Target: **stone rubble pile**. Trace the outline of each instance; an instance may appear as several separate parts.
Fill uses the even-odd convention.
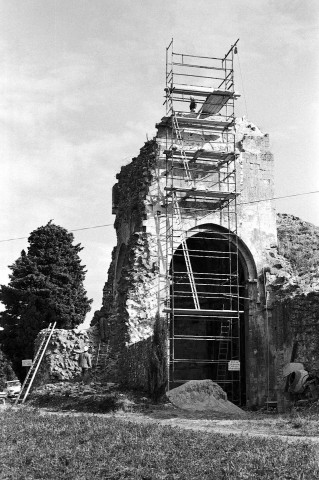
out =
[[[91,395],[101,395],[110,393],[116,386],[115,384],[111,383],[103,385],[98,382],[92,382],[88,385],[80,383],[62,382],[55,383],[51,383],[43,385],[35,389],[32,393],[36,395],[45,395],[56,396],[60,395],[64,396],[78,398],[76,397]]]
[[[104,384],[100,382],[93,381],[88,384],[84,384],[79,382],[71,382],[66,381],[43,385],[33,390],[30,398],[31,404],[36,405],[40,404],[55,408],[58,402],[59,408],[68,408],[83,409],[94,412],[105,412],[117,410],[130,411],[133,409],[139,409],[141,401],[130,398],[124,393],[118,392],[118,385],[113,383]]]

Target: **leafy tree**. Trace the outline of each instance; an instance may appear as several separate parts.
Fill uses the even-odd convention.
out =
[[[9,267],[12,272],[9,276],[10,280],[9,285],[0,285],[0,299],[5,306],[5,311],[0,313],[0,325],[5,328],[1,333],[0,340],[4,351],[12,361],[16,371],[21,372],[21,358],[33,358],[33,346],[35,338],[40,330],[47,327],[50,322],[57,321],[57,328],[69,329],[74,328],[83,322],[92,302],[87,297],[83,284],[85,276],[85,266],[81,265],[79,254],[83,248],[79,244],[73,245],[74,236],[63,228],[50,223],[33,231],[28,238],[29,244],[27,254],[23,249],[20,257]]]

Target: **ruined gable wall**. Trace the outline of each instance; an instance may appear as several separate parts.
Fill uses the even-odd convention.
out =
[[[236,162],[236,190],[239,195],[237,201],[237,234],[252,254],[258,271],[262,269],[267,261],[269,250],[277,247],[276,213],[273,201],[256,202],[261,199],[271,199],[274,195],[274,159],[270,150],[269,135],[261,132],[259,128],[244,118],[238,118],[236,122],[236,152],[238,156]],[[154,220],[154,210],[161,209],[160,201],[156,204],[156,196],[164,197],[166,184],[165,167],[165,157],[164,152],[171,143],[170,130],[162,123],[157,125],[158,129],[156,140],[159,146],[158,173],[159,182],[151,182],[149,192],[154,204],[146,209],[148,214],[144,223],[147,231],[155,235],[156,231]],[[184,215],[182,221],[184,232],[203,224],[212,224],[219,225],[225,228],[235,230],[234,215],[228,218],[226,208],[222,213],[207,212],[202,219]],[[184,147],[190,151],[195,151],[200,148],[207,148],[207,141],[204,134],[194,135],[183,138]],[[207,189],[208,179],[204,177],[204,181],[202,187],[200,179],[196,180],[197,188]],[[165,231],[165,215],[158,218],[160,231]],[[219,146],[213,144],[212,149],[226,148],[222,142]],[[175,165],[183,169],[183,162],[175,161]],[[216,178],[211,174],[212,185],[216,183]]]
[[[152,328],[157,307],[156,300],[159,270],[165,275],[165,263],[158,260],[157,229],[165,233],[166,219],[161,200],[164,196],[166,183],[164,151],[167,147],[167,129],[159,126],[156,141],[150,142],[143,147],[139,156],[121,170],[117,176],[118,182],[114,190],[113,212],[116,213],[117,246],[114,250],[107,283],[104,288],[103,307],[94,320],[100,323],[101,335],[106,338],[111,346],[110,353],[117,368],[114,372],[114,378],[134,386],[147,387],[147,355]],[[245,202],[253,201],[260,197],[269,198],[273,195],[273,158],[269,150],[269,138],[252,125],[242,119],[237,126],[237,147],[240,154],[237,167],[239,172],[237,188]],[[239,209],[239,235],[248,246],[253,249],[259,269],[264,265],[266,248],[270,249],[275,247],[276,237],[275,212],[270,204],[263,204],[262,208],[253,204],[247,214],[245,206]],[[264,338],[265,314],[262,308],[257,307],[254,311],[254,323],[249,330],[252,337]],[[258,363],[251,375],[257,390],[264,392],[260,382],[255,378],[261,364],[265,364],[266,350],[259,349]],[[218,224],[227,228],[228,220],[217,213],[205,215],[204,223]],[[185,230],[189,230],[202,222],[191,217],[183,219]],[[165,252],[165,239],[161,238],[161,250]],[[190,148],[199,148],[200,144],[193,144]],[[268,216],[267,223],[263,222],[264,215]],[[157,210],[160,214],[155,220]]]
[[[116,367],[113,371],[115,380],[141,388],[147,388],[147,360],[150,338],[156,310],[156,293],[159,269],[157,253],[155,211],[159,211],[160,230],[164,231],[165,216],[160,202],[165,186],[165,156],[163,152],[167,146],[165,129],[159,129],[156,141],[145,144],[139,156],[121,170],[115,191],[114,211],[117,215],[115,225],[117,232],[117,246],[113,253],[108,280],[104,288],[103,307],[96,317],[100,322],[102,335],[111,345],[110,353]],[[271,395],[275,395],[279,377],[275,372],[279,366],[280,349],[287,336],[279,343],[277,319],[276,306],[281,298],[286,298],[290,285],[299,282],[289,261],[277,251],[277,234],[275,210],[272,201],[260,202],[255,201],[273,197],[273,157],[269,149],[269,137],[261,132],[258,128],[244,120],[238,120],[236,125],[237,133],[237,147],[240,154],[237,163],[237,191],[241,194],[238,200],[238,235],[251,252],[257,268],[257,278],[249,280],[248,294],[251,299],[247,330],[247,371],[251,404],[261,404],[268,394],[267,381],[270,385]],[[211,213],[205,217],[205,223],[212,223],[227,227],[227,219]],[[185,218],[184,230],[189,230],[197,224],[194,218]],[[285,327],[291,330],[291,325],[286,322]],[[268,338],[271,346],[268,350]]]

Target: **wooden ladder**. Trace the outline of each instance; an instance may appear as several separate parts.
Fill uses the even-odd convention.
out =
[[[45,352],[48,346],[49,342],[51,338],[56,325],[56,322],[49,324],[48,328],[44,331],[44,335],[39,347],[37,351],[31,367],[29,369],[22,386],[19,394],[15,401],[14,405],[23,404],[25,401],[28,395],[34,380],[43,358]]]
[[[107,348],[103,348],[105,344],[102,344],[102,342],[99,342],[98,348],[94,363],[94,371],[96,375],[98,369],[105,366],[108,358],[109,356],[109,342],[107,342],[106,347]]]

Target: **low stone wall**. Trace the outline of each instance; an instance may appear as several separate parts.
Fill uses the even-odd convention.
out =
[[[95,326],[89,329],[80,331],[76,330],[70,330],[56,329],[53,333],[36,377],[36,385],[57,381],[74,379],[82,372],[78,366],[78,360],[79,354],[85,346],[89,346],[89,351],[92,355],[93,364],[96,356],[97,348],[100,338],[99,331]],[[45,332],[41,331],[38,336],[35,343],[35,352],[38,348]]]
[[[277,395],[279,411],[284,411],[291,400],[290,395],[285,392],[285,380],[283,376],[283,368],[287,363],[294,362],[299,362],[304,364],[304,369],[313,374],[319,374],[319,292],[310,292],[312,293],[297,295],[283,300],[274,304],[271,313],[270,323],[271,337],[270,353],[274,360],[275,367],[273,371],[277,388]]]

